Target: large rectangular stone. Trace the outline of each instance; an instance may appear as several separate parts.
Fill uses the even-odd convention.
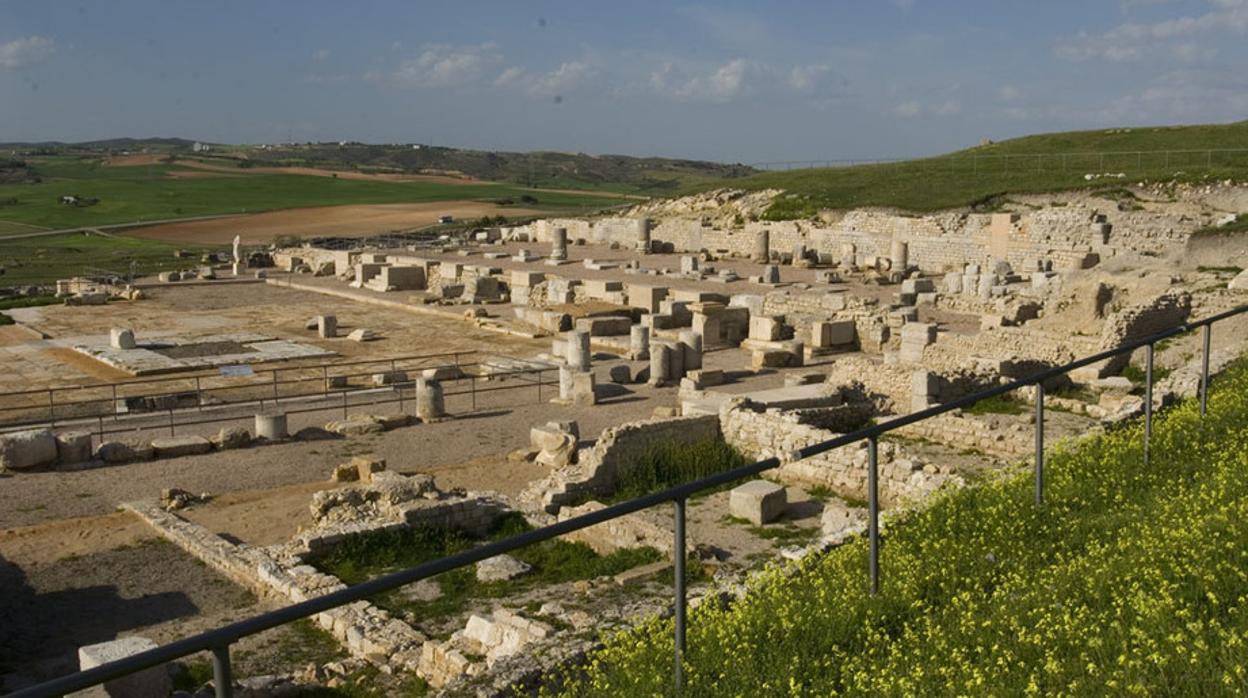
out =
[[[154,439],[151,443],[157,457],[162,458],[169,458],[207,453],[211,450],[211,444],[206,438],[199,436],[185,436]]]
[[[764,480],[754,480],[733,489],[730,493],[730,512],[732,516],[747,520],[757,526],[776,520],[783,514],[787,506],[787,495],[783,486]]]
[[[0,467],[15,470],[50,465],[56,462],[58,454],[56,438],[50,430],[39,429],[16,432],[0,435]]]
[[[173,688],[167,665],[162,664],[139,672],[106,682],[102,686],[104,694],[116,698],[166,698]],[[78,649],[79,669],[83,671],[96,667],[156,648],[157,644],[150,639],[134,636],[81,647]]]
[[[853,344],[856,338],[856,326],[853,320],[843,320],[839,321],[812,322],[812,345],[816,348],[822,348],[836,346],[841,346]]]

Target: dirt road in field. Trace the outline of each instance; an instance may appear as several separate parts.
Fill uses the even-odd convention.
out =
[[[490,203],[466,201],[448,201],[410,204],[349,205],[290,209],[218,219],[156,225],[128,231],[126,236],[180,243],[229,244],[235,235],[240,235],[244,244],[268,243],[279,235],[364,237],[393,230],[413,228],[434,224],[441,215],[450,215],[459,220],[499,215],[510,217],[536,215],[541,212],[532,209],[500,206]]]

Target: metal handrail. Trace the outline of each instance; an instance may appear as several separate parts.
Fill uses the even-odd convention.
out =
[[[668,502],[676,504],[673,557],[676,562],[674,615],[675,623],[674,679],[678,688],[683,682],[683,659],[685,635],[685,503],[691,495],[781,466],[780,457],[772,457],[604,508],[401,571],[384,575],[351,587],[256,616],[74,674],[67,675],[10,694],[11,698],[49,698],[96,685],[203,651],[212,652],[216,695],[224,698],[232,696],[229,646],[242,638],[449,571]],[[1070,371],[1146,347],[1148,351],[1145,409],[1145,455],[1151,431],[1152,403],[1152,356],[1156,342],[1197,329],[1204,328],[1200,394],[1201,416],[1207,411],[1209,341],[1212,324],[1248,312],[1247,304],[1198,321],[1185,323],[1096,354],[948,402],[785,453],[785,461],[800,460],[864,440],[868,441],[868,520],[870,593],[879,592],[879,519],[877,446],[879,437],[890,431],[971,405],[979,401],[1036,384],[1037,421],[1036,504],[1043,504],[1043,383]]]

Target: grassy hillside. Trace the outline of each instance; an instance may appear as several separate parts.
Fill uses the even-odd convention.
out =
[[[619,199],[586,194],[527,190],[520,187],[498,184],[460,184],[420,181],[397,182],[358,180],[287,174],[251,173],[244,169],[224,174],[181,168],[174,163],[110,168],[95,158],[64,156],[31,158],[26,162],[39,174],[39,182],[0,185],[0,222],[62,228],[240,212],[253,212],[295,207],[346,204],[376,204],[466,200],[492,201],[506,198],[518,202],[522,196],[533,196],[538,203],[522,205],[552,212],[579,212],[619,204]],[[76,207],[59,203],[62,195],[76,195],[100,200],[95,205]],[[177,178],[178,171],[190,175]]]
[[[795,575],[775,570],[742,601],[726,609],[705,603],[690,614],[686,695],[1233,695],[1248,691],[1248,443],[1248,363],[1242,359],[1214,383],[1209,415],[1203,423],[1192,400],[1156,419],[1151,465],[1143,465],[1139,423],[1060,449],[1050,457],[1046,507],[1034,507],[1030,472],[951,493],[923,511],[890,521],[881,546],[882,588],[877,598],[867,595],[865,539],[805,560]],[[566,688],[570,695],[671,695],[672,623],[657,620],[634,632],[620,635],[590,659],[586,674]]]
[[[1125,181],[1248,178],[1248,121],[1225,125],[1153,127],[1045,134],[1013,139],[935,157],[894,163],[772,172],[685,188],[684,194],[719,187],[754,189],[781,188],[789,194],[772,206],[766,217],[776,220],[811,217],[820,209],[880,206],[922,211],[990,204],[994,198],[1014,193],[1034,193],[1121,185]],[[1085,180],[1085,174],[1124,173],[1128,179]],[[1223,152],[1208,153],[1208,149],[1245,149],[1239,153]]]

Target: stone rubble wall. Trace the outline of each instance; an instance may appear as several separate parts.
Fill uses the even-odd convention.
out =
[[[601,555],[608,555],[619,550],[643,547],[650,547],[671,558],[673,549],[673,535],[671,530],[657,525],[636,514],[631,514],[568,534],[562,537],[568,540],[585,543]],[[604,504],[597,502],[589,502],[581,506],[560,508],[556,521],[562,521],[605,508]],[[688,543],[689,547],[693,547],[693,543]]]
[[[959,411],[954,411],[898,428],[894,433],[904,437],[927,440],[955,448],[972,449],[993,455],[1012,458],[1030,456],[1034,449],[1034,433],[1020,424],[997,426],[990,420],[980,420]]]
[[[719,437],[719,423],[714,414],[670,419],[654,419],[622,424],[604,430],[592,448],[580,450],[576,463],[553,472],[548,477],[531,484],[518,498],[521,508],[555,514],[563,506],[588,496],[609,494],[617,474],[631,463],[647,455],[654,446],[661,443],[691,444]]]
[[[719,415],[725,441],[753,458],[762,459],[777,457],[783,462],[780,467],[764,474],[785,484],[828,487],[841,496],[858,499],[866,498],[867,454],[865,443],[849,445],[807,459],[792,461],[788,455],[800,448],[835,438],[837,433],[797,423],[792,417],[775,411],[757,412],[735,400],[724,406]],[[934,464],[926,464],[907,456],[898,444],[882,441],[878,446],[879,496],[884,504],[899,504],[918,501],[946,484],[961,486],[962,478]]]

